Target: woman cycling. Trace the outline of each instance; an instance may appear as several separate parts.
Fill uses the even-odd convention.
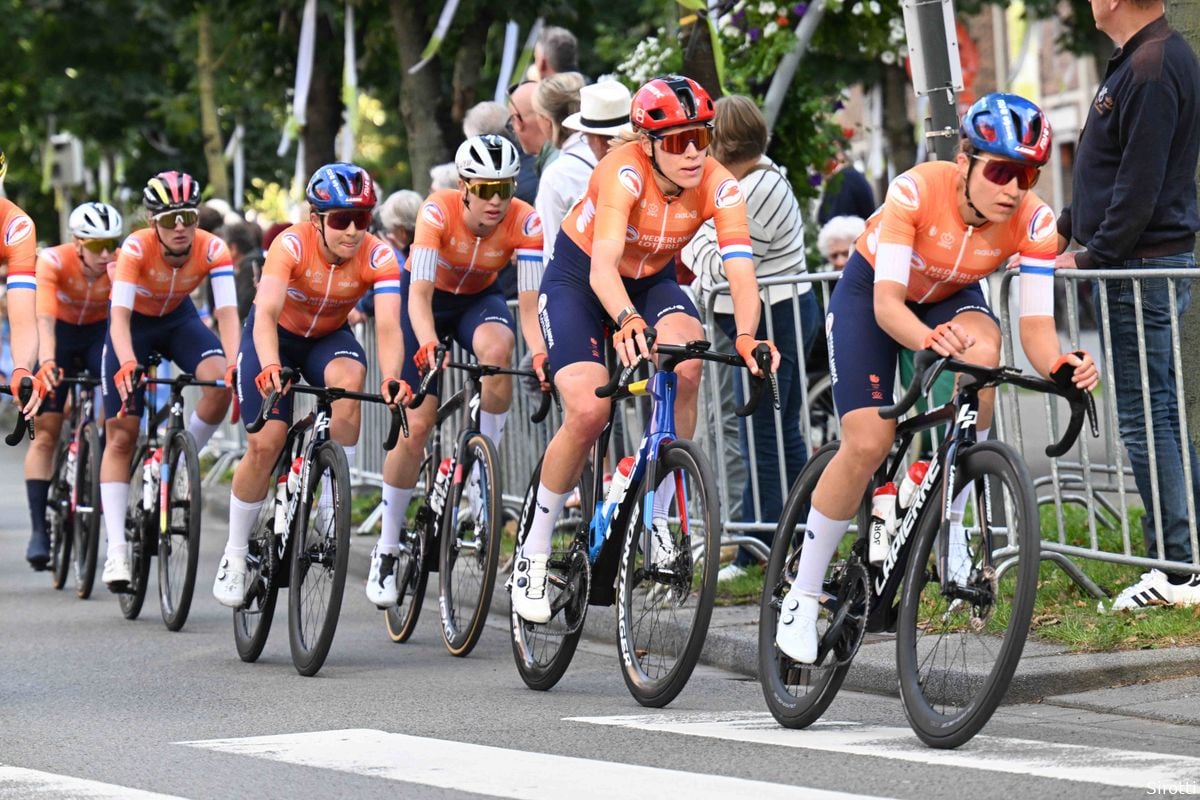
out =
[[[608,381],[602,342],[606,319],[615,320],[614,346],[622,363],[629,366],[650,353],[643,331],[652,325],[662,342],[679,344],[704,337],[697,310],[675,280],[675,257],[705,221],[713,218],[733,297],[737,350],[756,375],[760,373],[754,361],[759,302],[744,202],[736,178],[706,154],[715,109],[706,91],[689,78],[670,76],[650,81],[633,97],[631,115],[637,138],[609,153],[594,170],[586,193],[565,218],[539,290],[539,319],[564,405],[564,421],[545,453],[533,518],[511,581],[513,609],[525,620],[544,624],[551,616],[545,581],[552,529],[594,443],[608,420],[610,400],[597,398],[594,390]],[[699,361],[680,365],[676,416],[679,436],[687,438],[695,432]],[[668,481],[655,495],[654,528],[667,534],[655,537],[655,561],[672,558],[665,518],[674,483]],[[540,373],[545,361],[544,355],[533,362]],[[779,355],[775,351],[772,368],[778,367]]]
[[[1090,355],[1061,354],[1053,317],[1053,266],[1056,250],[1055,213],[1030,191],[1050,154],[1051,130],[1043,112],[1033,103],[1017,95],[992,93],[971,105],[961,123],[961,150],[954,162],[929,162],[916,166],[893,181],[882,207],[870,218],[831,298],[825,323],[835,403],[841,419],[842,444],[815,487],[796,579],[785,600],[776,640],[781,651],[800,663],[812,663],[817,655],[819,598],[826,569],[861,501],[869,481],[892,447],[896,422],[880,418],[877,409],[890,403],[899,348],[927,349],[985,366],[999,365],[1001,333],[979,283],[1015,253],[1020,255],[1020,336],[1025,353],[1036,370],[1046,377],[1061,364],[1072,364],[1074,385],[1089,391],[1099,378]],[[990,430],[994,391],[982,392],[976,440],[985,441]],[[962,520],[968,489],[954,499],[951,514],[951,549],[963,535]]]

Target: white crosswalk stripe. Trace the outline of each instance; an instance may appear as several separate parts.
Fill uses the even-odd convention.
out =
[[[980,735],[956,750],[939,750],[925,747],[908,728],[866,726],[851,722],[820,721],[804,731],[782,728],[768,713],[701,714],[673,714],[567,718],[572,721],[743,742],[901,760],[932,765],[1001,772],[1150,790],[1160,787],[1200,785],[1200,758],[984,735]]]
[[[176,796],[145,791],[122,786],[7,765],[0,765],[0,800],[24,798],[78,798],[82,800],[184,800]]]
[[[689,800],[724,800],[735,797],[752,797],[758,800],[801,798],[808,800],[829,800],[865,796],[714,775],[708,775],[643,766],[515,750],[364,729],[344,730],[178,743],[194,747],[429,786],[522,800],[553,796],[568,796],[575,800],[610,800],[622,796],[685,797]]]

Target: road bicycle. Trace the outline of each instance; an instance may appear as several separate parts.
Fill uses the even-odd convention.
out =
[[[945,369],[961,375],[952,402],[898,423],[895,447],[864,495],[857,518],[857,533],[848,554],[832,563],[824,583],[818,627],[819,652],[814,664],[801,664],[785,656],[775,644],[776,628],[799,562],[812,492],[840,444],[833,441],[814,454],[790,491],[774,539],[760,603],[759,676],[769,709],[782,726],[802,729],[818,719],[836,695],[867,632],[896,631],[900,695],[910,724],[920,739],[932,747],[954,748],[971,739],[986,723],[1005,694],[1025,643],[1034,604],[1039,569],[1040,525],[1034,484],[1024,461],[1012,447],[1000,441],[975,441],[980,390],[1004,384],[1064,397],[1071,407],[1070,421],[1060,441],[1045,448],[1049,457],[1061,456],[1075,443],[1086,413],[1094,436],[1098,434],[1093,398],[1071,384],[1071,366],[1063,366],[1050,382],[1005,366],[989,368],[940,357],[932,350],[917,353],[913,381],[897,404],[879,410],[881,417],[895,420],[907,411]],[[879,565],[868,562],[868,532],[873,488],[896,478],[921,432],[945,425],[950,426],[909,506],[898,517],[889,551]],[[953,499],[965,488],[971,490],[962,521],[966,540],[952,541],[948,517]]]
[[[562,678],[575,652],[589,605],[610,606],[616,601],[619,653],[624,680],[633,697],[644,706],[661,707],[671,702],[685,686],[699,658],[714,604],[721,535],[717,488],[708,459],[694,442],[678,438],[675,430],[676,366],[695,359],[744,368],[741,356],[710,351],[707,341],[695,341],[682,345],[657,344],[659,367],[649,379],[630,383],[637,368],[615,368],[607,385],[596,389],[596,396],[617,399],[638,396],[651,397],[651,421],[633,460],[626,489],[615,497],[601,497],[603,468],[617,406],[614,401],[608,421],[581,476],[578,507],[566,507],[555,524],[548,569],[551,620],[543,624],[531,623],[510,612],[513,654],[521,677],[532,690],[548,690]],[[765,344],[756,351],[757,364],[771,380],[752,378],[749,401],[735,412],[743,417],[751,413],[770,384],[778,407],[778,391],[770,371],[771,353]],[[654,497],[666,480],[673,480],[674,490],[667,516],[671,542],[653,542]],[[518,548],[528,534],[542,466],[539,460],[526,492],[518,532]],[[647,342],[653,342],[654,329],[647,329]]]
[[[46,527],[50,540],[50,570],[54,589],[63,589],[73,568],[76,595],[82,600],[90,597],[94,584],[100,535],[101,507],[99,488],[99,472],[102,453],[99,433],[94,414],[94,394],[101,381],[84,371],[78,375],[63,377],[61,382],[69,387],[66,413],[53,456],[51,478],[46,507]]]
[[[131,413],[139,393],[143,400],[145,430],[136,447],[131,464],[125,523],[131,569],[131,581],[117,593],[124,618],[134,620],[140,615],[148,589],[151,559],[158,557],[159,605],[163,621],[169,631],[180,631],[186,622],[193,597],[200,550],[202,499],[197,445],[185,426],[183,390],[190,386],[224,388],[224,381],[198,381],[192,374],[182,373],[171,379],[159,379],[156,372],[163,358],[154,352],[134,370],[134,391],[127,396],[121,413]],[[149,386],[168,386],[168,401],[156,410],[147,399]],[[161,439],[159,430],[165,424]]]
[[[280,371],[280,383],[292,393],[314,396],[316,408],[297,422],[290,421],[285,443],[272,469],[269,494],[249,537],[245,600],[233,613],[235,645],[242,661],[253,662],[259,658],[268,638],[279,589],[288,588],[288,621],[290,650],[294,666],[301,675],[313,676],[322,668],[336,632],[349,558],[351,500],[349,468],[343,447],[329,436],[333,402],[344,399],[387,404],[382,396],[351,391],[342,388],[294,385],[298,374],[288,367]],[[402,406],[390,406],[393,421],[383,449],[392,450],[401,432],[408,436],[407,418]],[[257,433],[265,425],[280,395],[274,390],[264,401],[259,416],[246,426],[249,433]]]
[[[411,524],[403,532],[395,573],[398,601],[384,612],[390,638],[398,644],[409,640],[419,618],[430,572],[438,572],[438,602],[444,643],[451,655],[468,656],[481,636],[491,602],[498,565],[502,527],[500,466],[494,442],[480,431],[481,379],[499,375],[533,377],[533,372],[476,364],[444,361],[448,348],[442,343],[435,351],[432,368],[424,375],[410,407],[418,408],[428,395],[428,387],[435,376],[451,368],[466,373],[465,385],[439,406],[425,449],[420,470],[425,488]],[[443,459],[442,425],[465,409],[465,416],[453,450]],[[552,394],[546,392],[530,420],[539,424],[548,412]]]

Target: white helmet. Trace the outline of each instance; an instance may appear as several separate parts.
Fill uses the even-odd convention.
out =
[[[514,178],[518,174],[520,166],[519,157],[515,146],[504,137],[494,134],[487,134],[468,138],[457,150],[455,164],[460,177],[464,179],[475,178],[493,180]]]
[[[107,204],[98,202],[87,202],[74,209],[69,216],[68,226],[72,235],[81,239],[117,239],[123,235],[123,222],[121,214],[113,207]]]

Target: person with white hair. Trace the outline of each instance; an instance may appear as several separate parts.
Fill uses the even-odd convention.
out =
[[[430,169],[431,184],[430,189],[430,193],[456,188],[459,180],[457,170],[453,162],[436,165]]]
[[[464,116],[462,128],[465,138],[491,134],[503,136],[516,145],[515,135],[509,125],[509,111],[504,105],[493,101],[483,101],[471,107]],[[538,175],[535,169],[535,157],[526,153],[518,148],[520,159],[520,171],[518,172],[516,197],[532,205],[534,205],[538,189]]]
[[[396,252],[398,258],[402,261],[406,258],[415,233],[417,216],[423,199],[419,193],[406,189],[391,193],[381,207],[379,214],[386,238]]]
[[[841,270],[849,259],[855,242],[865,228],[865,220],[860,217],[851,215],[840,215],[832,218],[821,227],[817,240],[818,250],[835,272]]]

